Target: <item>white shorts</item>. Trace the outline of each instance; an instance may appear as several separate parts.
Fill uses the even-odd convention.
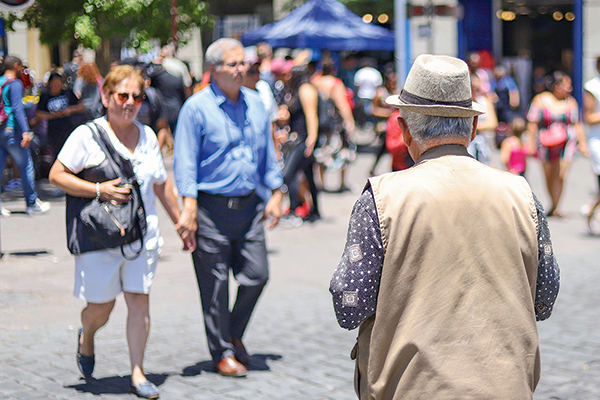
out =
[[[114,300],[121,291],[127,292],[149,294],[155,273],[160,251],[159,250],[143,251],[135,260],[128,260],[123,257],[120,248],[115,248],[85,253],[75,256],[75,279],[74,296],[90,303],[106,303]]]

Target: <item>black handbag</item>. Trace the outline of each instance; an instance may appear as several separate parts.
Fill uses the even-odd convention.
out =
[[[143,250],[143,238],[147,230],[146,221],[146,215],[139,185],[136,179],[132,163],[123,157],[114,149],[106,132],[102,127],[93,122],[85,125],[92,131],[94,139],[106,155],[105,159],[100,165],[85,169],[75,176],[90,182],[103,182],[121,177],[121,185],[129,185],[131,189],[131,198],[128,202],[119,204],[87,198],[66,195],[66,218],[68,246],[71,253],[76,255],[87,252],[120,247],[123,255],[126,259],[135,259]],[[132,255],[126,255],[125,247],[130,245],[139,240],[140,248],[131,251]],[[93,123],[96,129],[92,128]]]

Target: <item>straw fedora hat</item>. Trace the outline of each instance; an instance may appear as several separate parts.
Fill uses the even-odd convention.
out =
[[[470,77],[468,66],[464,61],[453,57],[445,56],[438,56],[425,54],[417,57],[408,75],[403,89],[400,94],[388,97],[385,102],[400,109],[427,115],[449,117],[473,117],[487,112],[483,106],[472,100]]]

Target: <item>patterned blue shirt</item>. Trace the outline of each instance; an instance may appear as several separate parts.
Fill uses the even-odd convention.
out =
[[[268,199],[271,190],[279,188],[283,183],[281,171],[276,158],[272,140],[270,119],[258,94],[242,86],[237,104],[227,97],[214,81],[210,86],[188,99],[180,111],[175,137],[174,156],[174,169],[178,191],[182,196],[196,198],[198,191],[227,196],[243,196],[255,191],[264,199]]]
[[[382,236],[372,190],[370,186],[357,200],[350,218],[345,250],[331,280],[330,289],[338,322],[341,327],[351,330],[356,328],[363,322],[376,313],[380,279],[384,260]],[[542,204],[534,194],[538,220],[538,264],[535,306],[536,320],[544,320],[550,317],[554,303],[558,294],[560,273],[553,251],[547,220]],[[357,263],[356,260],[369,261]]]

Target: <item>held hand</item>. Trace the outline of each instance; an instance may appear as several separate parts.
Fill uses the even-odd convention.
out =
[[[112,202],[114,204],[118,204],[125,203],[130,200],[131,186],[129,185],[121,185],[121,178],[116,179],[104,182],[99,185],[100,195],[100,199],[104,201]]]
[[[280,190],[275,190],[271,198],[267,204],[265,208],[264,218],[267,222],[267,227],[270,229],[274,228],[278,223],[281,216],[281,205],[283,194]]]
[[[196,215],[188,210],[184,209],[179,220],[175,227],[184,244],[183,251],[194,251],[196,247],[196,232],[197,228]]]

